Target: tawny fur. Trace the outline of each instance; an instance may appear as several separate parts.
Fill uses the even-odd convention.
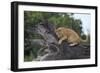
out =
[[[88,41],[88,37],[87,36],[85,40],[81,39],[81,38],[74,30],[67,28],[63,27],[59,27],[59,28],[55,30],[56,33],[59,39],[59,42],[57,43],[61,44],[65,39],[69,44],[70,42],[70,46],[73,46],[79,44],[81,42],[87,42]]]

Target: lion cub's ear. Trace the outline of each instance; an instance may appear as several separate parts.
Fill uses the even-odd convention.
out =
[[[59,27],[58,29],[55,29],[55,32],[59,32],[60,31]]]

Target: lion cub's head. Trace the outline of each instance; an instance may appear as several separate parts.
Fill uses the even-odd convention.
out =
[[[56,35],[59,37],[57,38],[61,38],[63,35],[63,29],[65,28],[62,27],[58,27],[60,28],[55,29]]]

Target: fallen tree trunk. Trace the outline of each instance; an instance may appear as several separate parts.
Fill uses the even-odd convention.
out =
[[[34,28],[35,32],[42,36],[44,39],[41,40],[41,39],[36,40],[38,39],[31,40],[31,44],[44,45],[48,46],[47,47],[46,49],[48,49],[48,53],[46,53],[46,54],[42,56],[38,55],[37,59],[35,59],[39,61],[52,60],[60,60],[75,59],[83,59],[90,58],[90,47],[85,46],[81,45],[77,45],[72,47],[68,45],[70,44],[67,43],[67,41],[64,41],[60,46],[58,43],[58,38],[55,33],[54,30],[54,28],[55,30],[54,25],[48,23],[48,24],[41,23],[41,24],[36,25],[36,28]]]

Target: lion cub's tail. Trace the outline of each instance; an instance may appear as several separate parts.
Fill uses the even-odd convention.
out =
[[[89,38],[88,34],[87,36],[86,34],[86,39],[84,40],[81,38],[80,37],[80,41],[84,43],[84,42],[88,42]]]

